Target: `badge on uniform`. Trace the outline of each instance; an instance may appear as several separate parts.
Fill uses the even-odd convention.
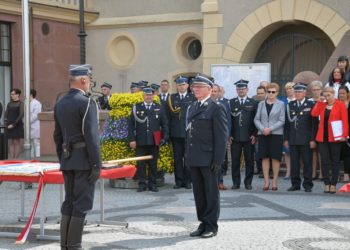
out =
[[[158,117],[158,111],[159,113],[160,109],[154,109],[155,113],[156,111],[156,117],[155,115],[156,119],[158,119],[159,115]]]
[[[303,115],[303,112],[300,112],[300,115]]]

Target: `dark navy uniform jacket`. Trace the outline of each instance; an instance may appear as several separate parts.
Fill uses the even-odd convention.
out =
[[[185,97],[182,99],[180,99],[180,95],[179,93],[175,93],[170,96],[170,101],[168,101],[168,113],[170,132],[170,137],[175,138],[185,138],[186,136],[186,113],[188,108],[190,104],[197,100],[196,99],[192,93],[187,93]]]
[[[232,122],[231,131],[231,135],[234,141],[243,142],[251,141],[250,140],[251,135],[256,135],[257,131],[256,126],[255,128],[254,120],[257,110],[258,103],[254,99],[247,97],[243,105],[240,104],[240,98],[237,97],[230,100],[231,116]]]
[[[54,111],[55,128],[54,133],[54,142],[55,140],[57,154],[61,165],[61,170],[87,170],[101,167],[100,150],[100,142],[99,137],[97,111],[98,113],[96,102],[91,98],[86,95],[80,89],[71,88],[68,93],[61,98],[55,106]],[[66,159],[62,156],[62,144],[65,142],[69,142],[73,144],[78,143],[85,143],[85,147],[76,148],[72,150],[70,158]]]
[[[100,107],[102,110],[111,110],[111,107],[110,107],[108,99],[106,100],[105,101],[105,96],[101,96],[103,97],[99,97],[98,100]]]
[[[299,108],[296,100],[292,101],[288,103],[288,107],[286,110],[286,117],[284,131],[284,136],[285,136],[284,140],[288,140],[289,145],[309,145],[309,141],[315,141],[316,133],[317,133],[318,119],[317,117],[311,117],[311,111],[314,105],[314,102],[305,98],[305,102]],[[289,117],[287,116],[289,112]]]
[[[223,163],[226,151],[226,147],[228,138],[228,130],[226,113],[223,105],[215,102],[210,98],[201,106],[197,110],[195,101],[189,108],[187,118],[187,125],[186,130],[187,134],[186,139],[186,165],[192,167],[192,166],[199,167],[208,167],[213,163],[219,165]]]
[[[169,98],[170,98],[170,102],[168,99],[168,107],[167,105],[168,110],[168,114],[170,133],[170,137],[177,138],[185,138],[186,136],[186,114],[188,106],[193,102],[197,100],[196,99],[192,93],[187,93],[185,97],[182,99],[180,99],[180,95],[181,94],[177,93],[176,94],[172,94]]]
[[[162,105],[165,106],[167,106],[169,97],[170,97],[170,93],[169,92],[166,96],[165,100],[163,102],[162,97],[161,95],[163,94],[159,94],[158,96]]]
[[[152,103],[150,110],[148,110],[143,102],[134,105],[133,109],[129,118],[129,126],[128,137],[129,141],[136,141],[137,146],[155,145],[153,131],[163,131],[163,139],[168,140],[169,136],[168,121],[163,106],[159,104]]]
[[[221,104],[225,107],[225,110],[227,114],[228,128],[229,134],[231,131],[232,121],[231,117],[230,100],[226,98],[221,98],[216,101]]]

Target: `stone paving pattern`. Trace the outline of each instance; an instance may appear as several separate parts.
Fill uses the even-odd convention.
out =
[[[118,189],[109,187],[108,181],[105,185],[105,216],[107,220],[125,222],[129,223],[128,229],[109,225],[102,225],[98,227],[95,222],[99,219],[99,188],[96,189],[94,209],[87,217],[88,223],[84,230],[83,243],[83,249],[261,249],[350,249],[350,195],[338,194],[332,195],[323,193],[323,182],[315,181],[315,186],[312,193],[307,193],[303,191],[287,192],[290,182],[281,178],[278,191],[262,192],[262,180],[254,176],[252,192],[244,189],[221,191],[221,210],[218,236],[210,239],[192,238],[187,235],[198,226],[192,191],[183,189],[177,190],[172,189],[174,175],[167,175],[165,180],[166,185],[160,189],[159,193],[146,192],[138,193],[133,189]],[[19,232],[25,225],[17,221],[17,217],[20,213],[20,207],[19,184],[7,182],[0,185],[0,231],[8,231]],[[57,221],[60,209],[59,198],[59,187],[55,185],[50,185],[45,188],[46,213],[48,220],[45,226],[47,234],[58,235],[60,230]],[[39,233],[39,224],[35,223],[28,238],[28,242],[23,245],[14,245],[15,239],[11,238],[0,238],[0,249],[60,249],[58,242],[37,240],[35,236]],[[34,189],[26,191],[26,214],[30,213],[37,189],[37,184]],[[228,174],[225,178],[225,184],[231,188],[232,183]],[[339,183],[338,188],[343,184]]]

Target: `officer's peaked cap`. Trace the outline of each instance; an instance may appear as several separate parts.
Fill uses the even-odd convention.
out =
[[[175,81],[176,83],[177,84],[188,83],[188,78],[186,77],[181,76],[177,77]]]
[[[154,89],[154,91],[160,90],[159,89],[160,87],[161,86],[155,83],[153,83],[149,86],[153,89]]]
[[[143,87],[143,93],[148,94],[153,94],[155,90],[153,88],[149,87],[145,87],[144,89]]]
[[[101,88],[104,87],[111,89],[112,87],[112,85],[106,82],[104,82],[101,86]]]
[[[198,73],[192,80],[192,84],[200,83],[208,85],[211,87],[213,87],[214,83],[213,82],[213,78],[209,76],[207,76],[203,74]]]
[[[69,72],[71,76],[91,76],[92,74],[92,66],[89,64],[84,64],[82,65],[70,65],[69,68]]]
[[[307,88],[307,84],[299,82],[300,83],[298,83],[293,86],[294,90],[294,91],[298,92],[301,91],[305,91]]]
[[[233,84],[236,85],[236,88],[246,88],[248,85],[249,81],[241,79],[239,80]]]

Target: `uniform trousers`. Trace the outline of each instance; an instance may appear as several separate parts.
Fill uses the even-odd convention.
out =
[[[245,163],[245,177],[244,184],[247,185],[251,185],[254,173],[254,164],[253,149],[252,145],[250,141],[245,142],[241,142],[233,141],[231,145],[232,168],[232,175],[233,185],[236,186],[240,186],[241,180],[240,167],[242,151],[243,148],[243,152]]]
[[[151,155],[153,156],[153,158],[147,161],[138,161],[137,166],[137,175],[139,182],[139,187],[145,187],[147,186],[146,179],[146,165],[147,163],[149,167],[148,184],[148,188],[152,188],[156,187],[157,165],[158,155],[159,151],[159,147],[154,145],[146,145],[144,146],[137,146],[136,149],[136,156],[140,156]]]
[[[321,161],[323,178],[325,186],[326,185],[336,185],[338,181],[339,176],[340,164],[340,156],[342,144],[341,142],[319,142],[318,145],[319,152],[321,156]],[[329,172],[331,168],[331,178]]]
[[[217,172],[210,171],[210,167],[191,167],[191,175],[197,215],[198,220],[201,222],[199,229],[208,231],[217,232],[218,230],[218,222],[220,211],[220,196],[218,186],[218,181]]]
[[[63,170],[64,183],[65,191],[65,199],[62,205],[61,210],[61,214],[81,218],[85,218],[87,212],[91,210],[93,206],[95,184],[91,184],[88,182],[88,178],[91,172],[90,170]]]
[[[309,145],[289,145],[289,149],[291,161],[291,180],[292,186],[301,188],[300,187],[301,183],[300,172],[300,159],[302,160],[303,164],[303,187],[306,188],[311,188],[313,187],[312,178],[312,150]]]
[[[184,159],[185,151],[185,138],[171,138],[172,146],[173,144],[174,159],[174,163],[175,167],[174,171],[175,177],[175,181],[176,185],[181,186],[186,185],[191,183],[191,176],[190,169],[189,167],[185,165]]]

